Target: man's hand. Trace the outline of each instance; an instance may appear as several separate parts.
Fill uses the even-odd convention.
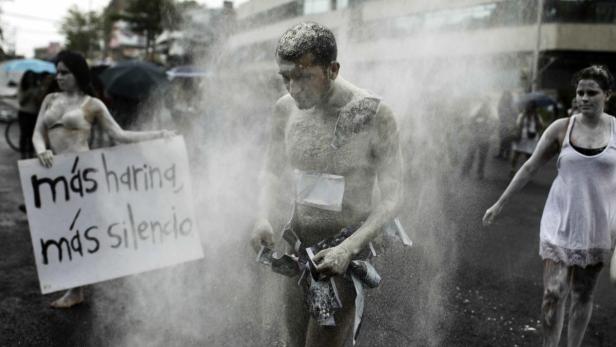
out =
[[[486,211],[483,217],[483,224],[484,226],[488,226],[492,224],[494,220],[500,213],[502,209],[502,205],[497,202],[487,210]]]
[[[321,275],[330,276],[341,275],[345,273],[353,256],[350,251],[342,245],[339,245],[334,247],[323,250],[316,254],[313,260],[317,265],[316,269]]]
[[[257,252],[260,250],[261,246],[273,247],[274,244],[273,239],[274,236],[273,229],[269,221],[265,219],[261,219],[255,223],[255,225],[253,228],[251,242],[253,249]]]
[[[41,164],[45,167],[50,168],[53,164],[53,154],[51,150],[46,150],[40,153],[37,153],[37,156]]]

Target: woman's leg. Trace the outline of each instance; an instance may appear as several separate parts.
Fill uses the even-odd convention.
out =
[[[572,270],[571,301],[569,314],[568,331],[568,347],[574,347],[581,346],[582,340],[592,312],[593,298],[593,294],[599,273],[603,267],[603,263],[583,268],[575,266]]]
[[[82,303],[84,300],[84,292],[83,287],[78,287],[76,288],[72,288],[66,291],[64,295],[50,304],[51,307],[58,308],[69,308],[75,305]]]
[[[544,262],[544,275],[543,273],[544,289],[542,308],[543,347],[557,347],[560,339],[564,318],[564,307],[570,288],[570,274],[569,267],[561,263],[546,259]]]

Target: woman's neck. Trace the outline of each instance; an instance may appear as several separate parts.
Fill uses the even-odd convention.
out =
[[[78,90],[63,91],[64,94],[71,99],[76,98],[74,99],[82,97],[85,95],[82,91],[77,89]]]
[[[597,126],[600,124],[603,112],[597,114],[593,113],[594,114],[589,114],[581,113],[580,121],[585,125],[592,128]]]

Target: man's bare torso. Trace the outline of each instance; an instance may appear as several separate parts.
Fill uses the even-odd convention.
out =
[[[284,144],[287,161],[293,169],[344,176],[345,186],[341,212],[335,212],[300,204],[296,206],[295,218],[303,239],[308,242],[316,241],[336,233],[343,227],[363,221],[370,214],[372,194],[376,175],[376,164],[374,154],[374,142],[378,139],[377,128],[379,120],[378,106],[365,114],[372,114],[372,118],[359,124],[353,130],[349,130],[349,107],[366,98],[375,98],[366,92],[339,78],[335,84],[333,92],[325,106],[317,107],[307,110],[299,110],[288,95],[280,100],[287,111],[287,120],[284,133]],[[338,122],[338,128],[345,128],[338,136],[342,135],[342,141],[336,141],[335,133]],[[346,109],[346,117],[339,115]]]

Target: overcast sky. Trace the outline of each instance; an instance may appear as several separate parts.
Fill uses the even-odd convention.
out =
[[[91,10],[100,11],[108,4],[110,0],[0,0],[0,21],[5,39],[14,44],[16,52],[27,57],[33,56],[33,48],[47,46],[50,41],[63,42],[64,38],[59,31],[60,22],[70,7],[75,5],[81,10]],[[224,0],[197,0],[197,2],[205,4],[209,7],[221,7]],[[233,5],[235,6],[248,0],[235,0]]]

